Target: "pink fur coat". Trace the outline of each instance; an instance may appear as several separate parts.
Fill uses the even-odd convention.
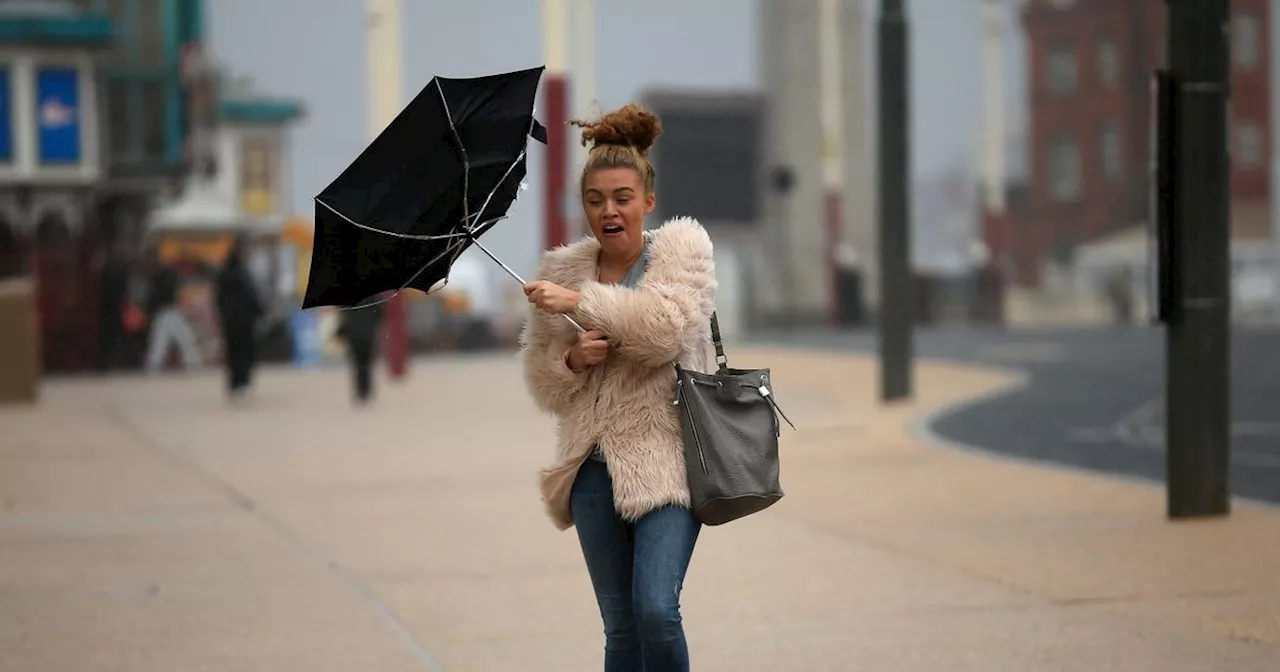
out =
[[[557,458],[540,473],[541,499],[558,530],[573,526],[568,500],[578,469],[598,442],[604,454],[613,482],[615,507],[622,517],[630,521],[666,504],[690,505],[678,408],[674,406],[675,376],[672,364],[678,361],[690,370],[709,371],[710,317],[714,309],[716,285],[711,240],[702,226],[692,218],[677,218],[648,233],[649,258],[646,273],[635,288],[597,283],[596,279],[599,243],[591,237],[545,252],[538,277],[583,293],[573,317],[586,328],[598,328],[609,336],[612,346],[607,361],[576,374],[565,365],[565,352],[577,340],[577,330],[560,315],[533,309],[521,334],[525,381],[536,405],[558,419]]]

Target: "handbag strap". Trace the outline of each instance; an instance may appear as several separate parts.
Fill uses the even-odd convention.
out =
[[[727,373],[727,357],[724,350],[716,312],[714,310],[710,318],[711,338],[715,349],[718,371],[722,374]]]

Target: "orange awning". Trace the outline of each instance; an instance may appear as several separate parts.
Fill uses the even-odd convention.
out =
[[[295,215],[290,217],[281,230],[281,238],[298,248],[310,250],[314,243],[314,227],[312,222],[300,216]]]

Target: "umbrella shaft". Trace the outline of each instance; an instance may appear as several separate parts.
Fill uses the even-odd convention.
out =
[[[527,284],[523,278],[492,252],[477,239],[473,236],[472,243],[496,263],[509,275],[521,283],[522,285]],[[581,332],[585,332],[587,330],[567,314],[563,314],[566,320]]]

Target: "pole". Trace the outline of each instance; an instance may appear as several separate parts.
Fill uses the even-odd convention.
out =
[[[912,281],[910,258],[910,217],[908,196],[909,156],[908,54],[906,0],[881,0],[878,28],[879,146],[879,246],[880,260],[879,343],[881,400],[885,402],[907,399],[912,395],[912,324],[913,320]]]
[[[594,42],[595,30],[594,0],[571,0],[572,19],[571,30],[573,43],[571,75],[573,79],[573,115],[578,118],[587,119],[595,116],[594,109],[596,93],[595,80],[595,63],[596,55]],[[570,174],[567,178],[566,208],[573,203],[581,203],[574,181],[585,165],[590,150],[579,142],[570,142],[573,152],[573,160]],[[576,238],[588,233],[581,207],[577,207],[573,219],[574,225],[570,227],[570,237]]]
[[[982,5],[983,25],[984,29],[982,47],[983,115],[982,131],[983,161],[983,197],[985,209],[993,214],[1003,215],[1005,208],[1005,109],[1003,81],[1003,53],[1006,16],[1003,0],[984,0]]]
[[[1227,135],[1229,0],[1168,0],[1167,57],[1173,92],[1172,174],[1173,200],[1169,236],[1172,268],[1171,311],[1166,332],[1166,428],[1167,514],[1171,519],[1227,515],[1230,508],[1229,477],[1230,430],[1229,425],[1229,161]]]
[[[1005,108],[1003,80],[1003,51],[1006,16],[1003,0],[984,0],[982,7],[983,22],[982,63],[983,98],[982,137],[983,209],[986,216],[998,221],[1003,221],[1006,206],[1005,199]]]
[[[824,199],[828,270],[831,295],[830,318],[833,325],[840,325],[842,310],[842,297],[838,256],[842,239],[843,136],[842,131],[842,112],[841,31],[841,0],[819,0],[819,22],[820,118],[822,129],[822,144]]]
[[[544,58],[546,67],[543,92],[545,125],[548,130],[544,184],[544,248],[554,248],[568,242],[565,202],[568,154],[567,137],[568,107],[567,56],[567,0],[542,0],[542,23]]]
[[[1273,315],[1280,319],[1280,86],[1273,84],[1268,87],[1270,93],[1271,139],[1272,143],[1270,159],[1271,175],[1269,194],[1271,229],[1273,286]],[[1280,71],[1280,48],[1277,41],[1280,37],[1280,0],[1270,0],[1268,10],[1270,29],[1266,32],[1272,78]]]
[[[859,280],[855,287],[845,286],[847,291],[856,291],[856,295],[841,297],[846,309],[854,309],[852,314],[847,314],[846,322],[859,325],[864,323],[866,311],[878,303],[879,267],[876,245],[876,195],[874,131],[869,124],[873,116],[874,93],[871,88],[870,54],[866,48],[873,37],[866,32],[867,9],[864,2],[843,2],[841,6],[841,78],[844,91],[841,100],[842,133],[841,142],[843,181],[842,239],[841,268],[857,274]]]
[[[403,67],[401,7],[402,0],[366,0],[367,23],[366,42],[366,78],[367,82],[369,137],[374,139],[398,113],[403,104]],[[385,356],[391,380],[402,379],[407,375],[408,354],[407,309],[403,293],[397,293],[387,302],[385,322]]]
[[[1006,269],[1010,248],[1006,212],[1006,134],[1003,56],[1007,18],[1006,0],[983,0],[981,8],[983,27],[982,52],[982,71],[983,93],[981,134],[982,157],[981,168],[982,180],[981,243],[971,243],[968,257],[973,265],[971,271],[979,280],[976,301],[980,309],[975,317],[984,322],[999,324],[1003,297],[994,277],[998,272],[992,269]]]

